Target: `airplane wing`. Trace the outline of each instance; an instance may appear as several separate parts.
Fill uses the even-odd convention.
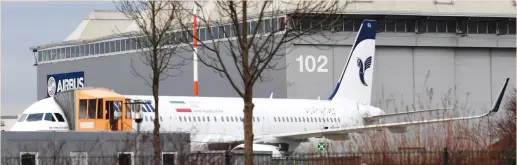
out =
[[[282,134],[268,135],[268,137],[280,138],[292,140],[304,140],[313,137],[320,137],[340,135],[344,135],[348,133],[355,132],[361,132],[373,129],[403,127],[417,125],[436,123],[452,121],[467,120],[485,117],[495,114],[499,109],[501,103],[509,80],[507,77],[505,84],[503,86],[499,96],[489,112],[480,115],[463,117],[446,118],[442,119],[425,120],[405,122],[371,125],[355,126],[340,128],[334,128],[322,130],[315,131],[311,131],[295,133],[286,133]],[[264,137],[257,137],[254,139],[259,139]]]
[[[394,116],[405,115],[417,113],[431,112],[435,111],[439,111],[452,110],[452,108],[440,108],[438,109],[428,109],[424,110],[410,111],[406,112],[392,113],[380,115],[365,117],[362,119],[369,121],[374,121],[381,118],[391,117]]]

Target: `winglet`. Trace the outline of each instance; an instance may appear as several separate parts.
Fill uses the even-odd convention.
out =
[[[498,111],[500,106],[503,99],[504,94],[508,83],[509,82],[509,78],[507,78],[505,83],[502,88],[496,101],[492,107],[492,108],[489,113],[489,115],[493,115],[494,114]]]

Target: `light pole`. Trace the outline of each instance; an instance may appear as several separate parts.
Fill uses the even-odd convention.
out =
[[[137,165],[139,165],[140,164],[139,159],[140,142],[140,124],[143,120],[142,115],[140,109],[141,108],[138,108],[135,114],[135,118],[134,116],[135,121],[137,124],[137,130],[136,143],[136,147],[135,154]]]

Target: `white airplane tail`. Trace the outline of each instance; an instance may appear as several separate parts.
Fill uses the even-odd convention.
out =
[[[371,98],[374,66],[375,50],[376,26],[376,21],[365,19],[362,23],[350,52],[348,60],[344,67],[340,78],[332,94],[329,98],[329,100],[334,100],[337,98],[344,98],[361,102],[368,105],[370,104]]]

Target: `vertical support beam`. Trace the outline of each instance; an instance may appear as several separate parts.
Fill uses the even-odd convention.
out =
[[[194,48],[193,57],[193,77],[194,81],[193,83],[194,91],[193,95],[196,96],[198,96],[198,65],[197,46],[197,35],[198,37],[197,30],[197,4],[194,4],[193,15],[194,15],[193,22],[193,50]]]

